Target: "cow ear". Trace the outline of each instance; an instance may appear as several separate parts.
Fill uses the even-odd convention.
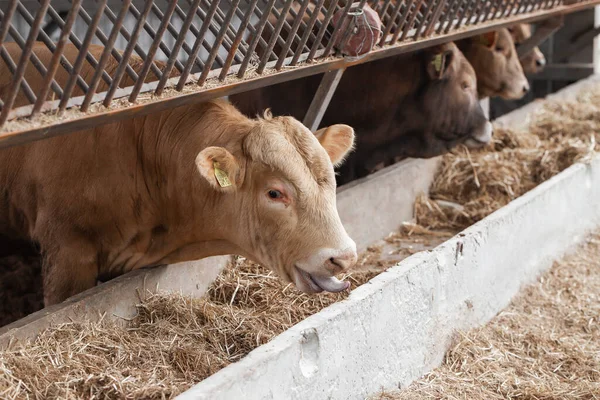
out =
[[[441,79],[446,73],[449,69],[451,65],[453,59],[453,55],[452,51],[449,50],[438,53],[434,53],[432,57],[427,66],[427,70],[429,75],[431,79]]]
[[[211,185],[215,189],[224,191],[233,190],[241,185],[241,181],[242,177],[240,165],[234,156],[224,148],[220,147],[207,147],[199,153],[196,159],[196,165],[200,173]]]
[[[334,166],[340,165],[348,154],[354,147],[354,140],[355,136],[353,128],[347,125],[341,124],[337,124],[329,127],[318,130],[315,134],[321,144],[328,154]]]
[[[492,31],[477,36],[476,38],[478,42],[485,46],[489,48],[491,48],[495,47],[499,35],[498,31]]]

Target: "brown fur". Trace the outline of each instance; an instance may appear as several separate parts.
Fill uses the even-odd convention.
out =
[[[456,42],[473,67],[477,76],[477,85],[480,98],[491,97],[501,97],[507,99],[518,99],[524,96],[530,88],[519,61],[514,42],[508,30],[503,28],[497,31],[475,36]]]
[[[546,61],[544,55],[538,47],[534,47],[532,51],[519,58],[524,71],[527,74],[535,74],[541,72],[544,68]],[[532,36],[531,28],[531,24],[517,24],[508,28],[514,41],[516,46],[518,46]]]
[[[413,157],[431,157],[444,153],[454,146],[467,140],[484,125],[487,121],[477,100],[476,79],[472,68],[454,44],[450,43],[410,55],[383,59],[351,67],[345,72],[322,122],[323,127],[335,123],[347,123],[357,130],[357,151],[351,155],[342,170],[337,183],[345,183],[352,179],[365,175],[381,162],[391,162],[394,156]],[[274,113],[302,119],[321,79],[318,75],[231,96],[229,100],[248,116],[256,115],[270,106]],[[434,56],[449,53],[447,68],[440,77],[436,77],[431,65]]]
[[[216,101],[181,107],[0,151],[0,163],[5,166],[0,172],[0,234],[39,243],[44,258],[43,273],[45,305],[53,304],[93,286],[97,279],[104,280],[138,268],[197,259],[218,254],[241,254],[272,268],[286,280],[291,281],[296,259],[310,257],[315,250],[328,245],[333,248],[342,228],[335,206],[335,180],[328,152],[340,153],[340,143],[347,143],[351,128],[338,128],[323,145],[300,122],[288,117],[248,119],[227,102]],[[285,207],[275,208],[266,199],[266,193],[273,182],[293,188],[293,201]],[[218,161],[233,183],[228,189],[215,185],[211,161]],[[45,52],[43,48],[35,47],[41,58]],[[76,54],[70,51],[68,55],[72,63]]]

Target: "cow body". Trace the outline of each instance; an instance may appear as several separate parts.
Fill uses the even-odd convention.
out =
[[[350,155],[340,172],[337,183],[344,183],[367,174],[381,163],[389,164],[395,157],[433,157],[444,153],[459,143],[467,143],[476,146],[484,144],[491,138],[491,126],[485,117],[477,98],[475,75],[471,67],[457,48],[451,43],[409,55],[387,58],[351,67],[346,70],[322,121],[323,126],[344,121],[355,128],[357,132],[356,152]],[[304,117],[320,81],[320,76],[313,76],[231,96],[229,100],[248,116],[255,115],[269,107],[277,115],[290,115],[300,119]],[[441,71],[435,72],[433,63],[436,59],[441,62]]]
[[[43,272],[45,305],[54,304],[95,285],[97,279],[107,279],[138,268],[197,259],[218,254],[241,254],[270,268],[305,292],[337,291],[349,286],[333,276],[356,262],[356,247],[341,225],[335,203],[335,181],[332,163],[339,163],[352,146],[354,135],[351,127],[339,125],[320,131],[318,139],[295,119],[286,117],[249,119],[223,100],[186,106],[93,128],[87,131],[52,138],[0,151],[0,234],[38,243],[44,259]],[[45,50],[38,48],[40,57]]]

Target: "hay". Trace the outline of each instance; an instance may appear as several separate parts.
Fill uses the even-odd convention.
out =
[[[440,399],[600,399],[600,326],[598,322],[600,309],[600,232],[588,238],[577,252],[554,264],[553,268],[539,279],[537,283],[525,288],[507,309],[499,314],[487,325],[459,335],[454,346],[448,351],[442,366],[401,392],[382,393],[374,398],[382,400]]]
[[[291,285],[284,285],[271,271],[239,257],[235,264],[227,268],[214,283],[204,299],[192,299],[176,295],[155,294],[141,300],[136,318],[123,324],[107,321],[96,323],[67,323],[42,332],[36,340],[28,343],[14,343],[0,354],[0,398],[72,399],[79,398],[170,398],[229,364],[239,360],[255,348],[267,342],[301,320],[346,297],[347,293],[310,296],[300,293]],[[600,121],[600,87],[581,97],[582,104],[548,104],[534,119],[531,132],[496,131],[493,144],[484,150],[471,153],[462,148],[444,157],[441,169],[434,181],[430,198],[422,196],[415,205],[417,224],[406,224],[400,233],[392,234],[382,244],[369,248],[359,259],[359,265],[349,278],[353,289],[413,253],[432,248],[464,227],[480,219],[579,160],[589,159],[596,148],[596,137]]]
[[[548,102],[533,117],[528,131],[517,131],[496,127],[492,143],[481,150],[471,151],[462,146],[443,157],[440,169],[433,182],[429,197],[421,196],[415,204],[415,214],[418,224],[431,229],[462,229],[471,225],[565,169],[576,162],[589,160],[598,147],[597,143],[600,138],[600,87],[579,94],[578,101],[569,103]]]

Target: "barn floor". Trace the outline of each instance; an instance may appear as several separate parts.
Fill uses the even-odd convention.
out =
[[[511,305],[485,326],[457,335],[455,345],[448,351],[443,365],[402,391],[381,393],[372,400],[456,399],[600,399],[600,231],[590,235],[574,253],[555,263],[552,269],[541,277],[538,282],[523,289]]]

